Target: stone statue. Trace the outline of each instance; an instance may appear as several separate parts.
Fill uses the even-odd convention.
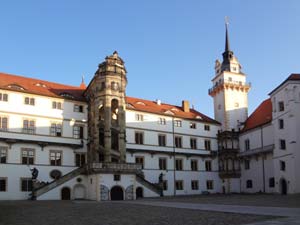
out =
[[[163,173],[160,173],[159,178],[159,183],[161,184],[163,181]]]
[[[33,180],[37,179],[38,175],[39,172],[37,168],[33,167],[35,168],[31,169],[30,170],[32,174],[32,178]]]

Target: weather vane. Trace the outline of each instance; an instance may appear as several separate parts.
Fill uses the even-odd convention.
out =
[[[225,16],[225,23],[227,27],[229,24],[229,17],[227,16]]]

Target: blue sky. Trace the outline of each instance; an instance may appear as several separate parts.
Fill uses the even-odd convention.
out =
[[[1,30],[0,53],[0,71],[15,74],[67,84],[80,85],[82,74],[88,84],[100,63],[116,49],[126,63],[129,83],[127,89],[127,95],[151,100],[160,99],[164,102],[180,105],[182,99],[187,99],[201,112],[213,117],[213,102],[208,93],[214,73],[214,61],[221,58],[224,47],[225,32],[224,17],[228,16],[230,21],[229,30],[231,47],[243,67],[243,72],[247,74],[247,80],[253,84],[249,96],[249,112],[253,111],[261,101],[268,97],[268,93],[284,80],[291,73],[299,73],[300,31],[300,1],[294,0],[225,0],[148,0],[116,0],[112,1],[92,0],[65,0],[39,1],[29,0],[23,1],[9,0],[0,2],[0,26]]]

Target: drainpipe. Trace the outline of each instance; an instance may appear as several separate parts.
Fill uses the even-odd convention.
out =
[[[264,156],[266,155],[262,154],[262,167],[263,181],[263,191],[265,194],[265,173],[264,160]],[[263,126],[261,126],[261,148],[263,149],[264,144],[263,141]]]
[[[176,196],[176,172],[175,168],[176,164],[175,166],[176,163],[175,154],[176,156],[175,151],[175,134],[174,119],[174,115],[172,118],[172,130],[173,146],[173,174],[174,184],[173,188],[174,190],[173,195]]]

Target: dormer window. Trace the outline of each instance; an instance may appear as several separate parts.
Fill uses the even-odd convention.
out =
[[[9,88],[19,90],[25,90],[22,86],[15,84],[11,84],[7,86]]]
[[[135,103],[138,105],[142,105],[145,106],[147,105],[143,102],[139,101]]]
[[[59,96],[67,98],[74,99],[74,96],[69,93],[65,92],[59,94],[61,95]]]

